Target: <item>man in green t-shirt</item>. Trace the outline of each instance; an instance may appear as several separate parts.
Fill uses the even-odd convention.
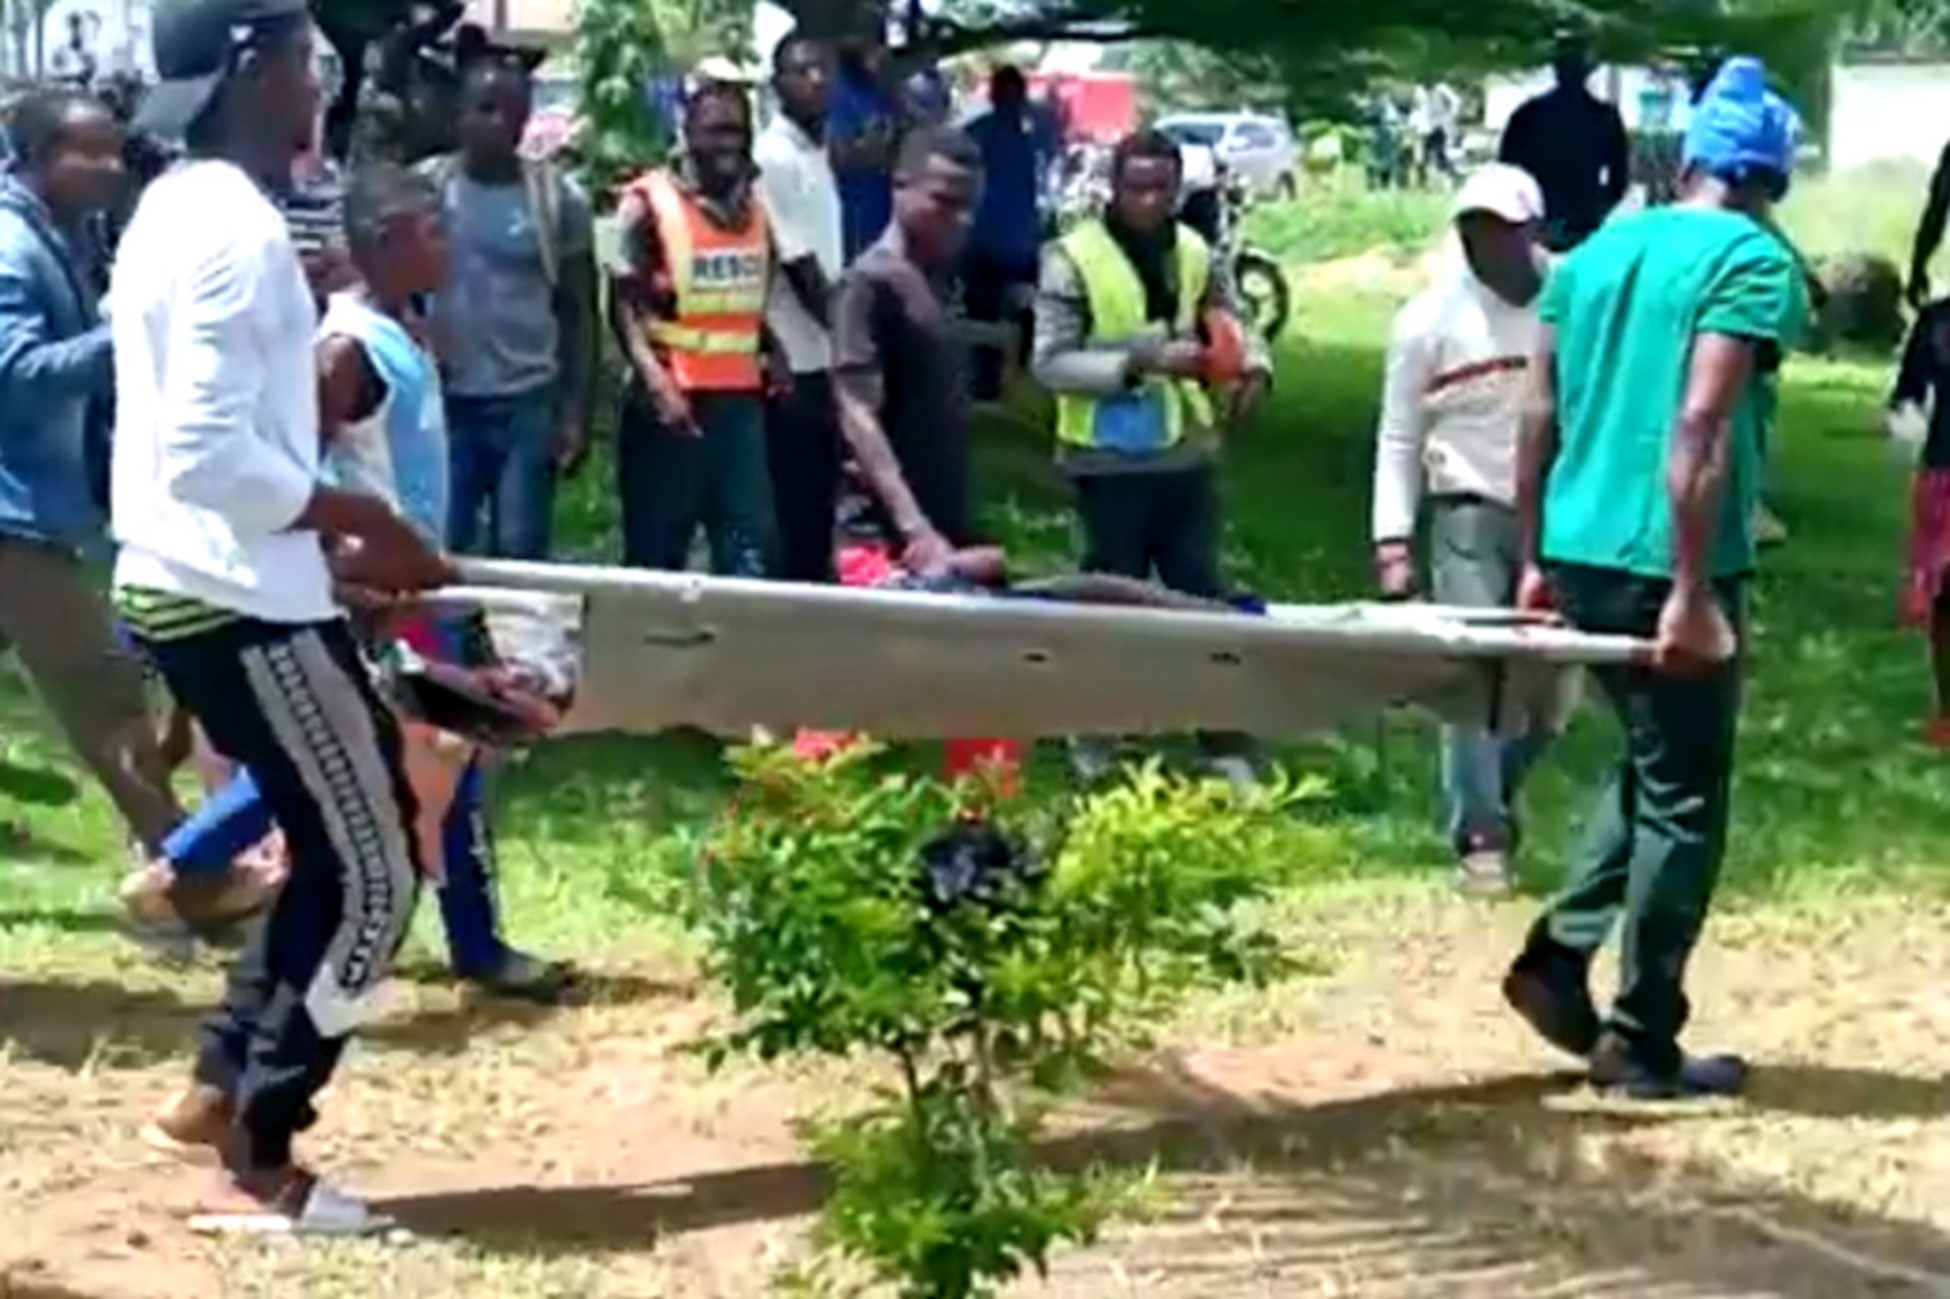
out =
[[[1555,270],[1541,307],[1545,324],[1519,454],[1518,504],[1527,566],[1519,601],[1530,609],[1554,608],[1579,629],[1644,637],[1658,646],[1653,663],[1595,673],[1625,732],[1625,749],[1568,885],[1537,925],[1503,989],[1511,1004],[1554,1045],[1589,1059],[1593,1084],[1639,1097],[1722,1095],[1741,1089],[1746,1067],[1736,1058],[1688,1059],[1677,1042],[1689,1012],[1682,977],[1702,927],[1725,848],[1740,681],[1743,590],[1755,567],[1754,513],[1770,410],[1773,363],[1806,314],[1804,284],[1793,256],[1765,224],[1793,169],[1793,111],[1768,89],[1757,59],[1729,60],[1697,105],[1686,139],[1679,202],[1609,223]],[[1599,1018],[1588,988],[1588,964],[1615,924],[1621,928],[1622,982],[1609,1017]]]

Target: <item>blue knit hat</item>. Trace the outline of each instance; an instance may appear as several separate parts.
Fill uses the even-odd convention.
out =
[[[1731,183],[1739,183],[1762,171],[1777,181],[1775,199],[1784,196],[1794,163],[1801,119],[1785,100],[1767,88],[1765,67],[1758,58],[1739,56],[1726,61],[1695,104],[1684,142],[1684,164]]]

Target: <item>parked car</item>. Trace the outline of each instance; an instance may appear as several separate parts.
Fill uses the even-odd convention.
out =
[[[1189,154],[1198,149],[1209,149],[1227,173],[1241,179],[1254,196],[1292,198],[1297,192],[1301,151],[1288,124],[1278,117],[1248,113],[1188,113],[1169,115],[1158,122],[1156,127]]]

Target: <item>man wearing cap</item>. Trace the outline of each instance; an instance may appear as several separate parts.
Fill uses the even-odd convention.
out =
[[[310,139],[316,101],[311,21],[301,0],[164,0],[153,13],[154,62],[162,81],[147,96],[139,126],[185,144],[187,160],[148,187],[124,235],[110,290],[118,402],[111,481],[117,607],[177,699],[195,715],[217,749],[255,773],[289,847],[289,877],[264,924],[231,972],[222,1005],[203,1026],[193,1082],[144,1131],[151,1144],[185,1155],[216,1155],[223,1175],[190,1224],[209,1232],[360,1234],[384,1225],[359,1201],[329,1188],[295,1161],[293,1139],[315,1119],[314,1097],[329,1082],[350,1031],[365,1019],[410,919],[417,878],[412,807],[393,717],[376,697],[340,609],[340,598],[390,599],[444,582],[450,569],[383,500],[319,486],[320,439],[311,290],[274,196],[291,183],[294,158]]]
[[[1624,748],[1566,887],[1537,924],[1503,987],[1512,1006],[1555,1047],[1588,1058],[1593,1083],[1634,1097],[1659,1099],[1728,1094],[1744,1086],[1745,1065],[1735,1058],[1689,1059],[1678,1043],[1690,1011],[1682,981],[1708,909],[1726,846],[1741,677],[1744,591],[1756,565],[1752,522],[1772,404],[1770,360],[1802,324],[1806,288],[1792,253],[1767,227],[1770,209],[1787,191],[1795,147],[1793,111],[1768,89],[1760,61],[1741,57],[1727,62],[1697,106],[1687,131],[1679,202],[1612,222],[1554,270],[1544,294],[1540,337],[1518,455],[1518,505],[1526,567],[1518,599],[1526,609],[1556,608],[1577,629],[1638,637],[1655,645],[1647,664],[1593,671],[1624,730]],[[1615,926],[1621,934],[1620,986],[1608,1017],[1600,1020],[1588,988],[1589,962]]]
[[[1372,523],[1378,581],[1385,597],[1406,600],[1417,588],[1412,542],[1420,521],[1427,526],[1431,595],[1441,605],[1508,608],[1514,602],[1521,561],[1515,501],[1516,453],[1526,371],[1538,335],[1537,299],[1543,287],[1544,261],[1538,242],[1545,210],[1536,180],[1515,167],[1493,165],[1474,173],[1458,197],[1453,218],[1464,256],[1452,272],[1411,301],[1397,317],[1389,349],[1374,474]],[[1512,809],[1518,787],[1541,748],[1542,736],[1525,735],[1502,740],[1480,726],[1445,729],[1442,766],[1451,835],[1464,888],[1493,892],[1507,888],[1516,827]]]

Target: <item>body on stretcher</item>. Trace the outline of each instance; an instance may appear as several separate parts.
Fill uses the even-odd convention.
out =
[[[1271,605],[1258,617],[1115,578],[1064,578],[978,593],[814,586],[589,566],[467,560],[461,569],[468,587],[441,593],[438,600],[479,603],[491,623],[513,616],[572,663],[573,694],[558,734],[695,728],[727,737],[747,737],[754,727],[869,734],[899,740],[1240,731],[1270,739],[1307,737],[1403,704],[1451,721],[1515,733],[1562,709],[1568,685],[1584,666],[1649,663],[1651,645],[1625,637],[1593,635],[1505,611],[1383,604]]]
[[[1006,566],[1000,549],[978,548],[960,552],[950,560],[950,576],[938,585],[918,581],[896,561],[889,548],[882,543],[862,541],[841,546],[836,565],[841,585],[854,588],[903,589],[946,589],[977,591],[1005,580]],[[1020,792],[1022,767],[1026,749],[1024,741],[1002,738],[949,738],[944,745],[943,776],[950,780],[983,775],[1002,798],[1013,798]],[[794,739],[794,751],[809,760],[827,756],[864,737],[842,731],[802,729]]]

